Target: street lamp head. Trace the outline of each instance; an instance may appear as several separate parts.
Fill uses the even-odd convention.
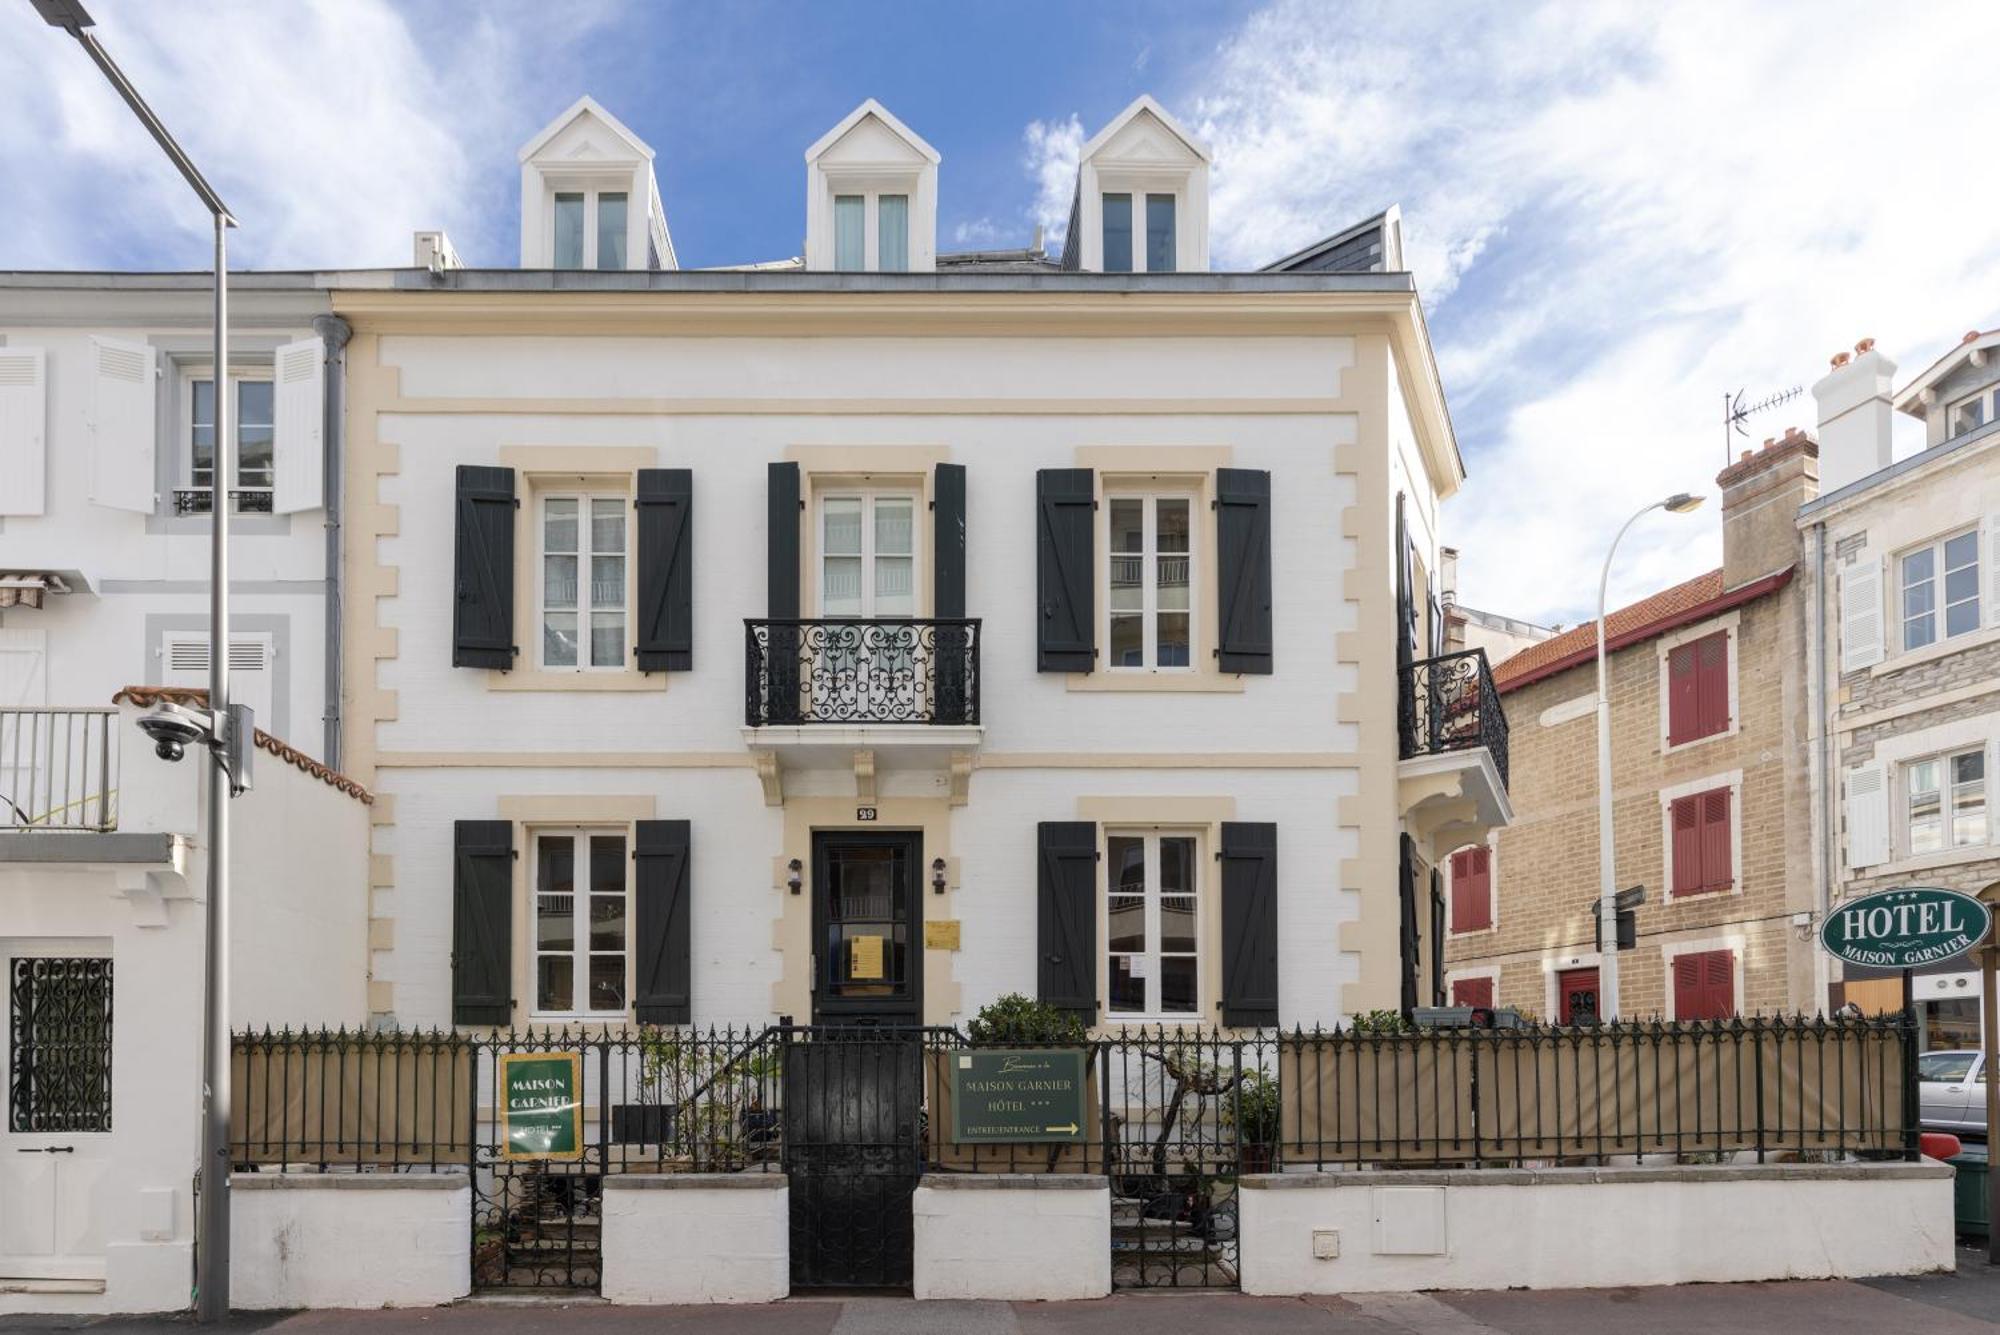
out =
[[[75,34],[82,29],[94,26],[94,21],[78,0],[30,0],[31,4],[49,25],[58,27]]]
[[[1663,508],[1673,513],[1684,514],[1698,509],[1704,502],[1703,496],[1687,493],[1677,493],[1662,502]]]

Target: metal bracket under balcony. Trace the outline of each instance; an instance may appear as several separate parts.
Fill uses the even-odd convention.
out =
[[[1488,831],[1510,824],[1513,815],[1508,795],[1508,724],[1482,648],[1405,663],[1399,672],[1399,805],[1411,834],[1424,844],[1431,861],[1453,848],[1483,839]]]

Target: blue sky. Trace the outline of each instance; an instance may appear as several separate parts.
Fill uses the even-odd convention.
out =
[[[1604,542],[1640,502],[1683,488],[1708,492],[1725,456],[1715,417],[1723,391],[1811,384],[1831,353],[1873,336],[1912,376],[1970,329],[2000,323],[2000,184],[1966,148],[1966,118],[1987,101],[1985,65],[1954,53],[2000,50],[2000,5],[1567,3],[1472,6],[1431,0],[1193,4],[654,3],[649,0],[277,0],[163,4],[94,0],[100,34],[244,219],[233,254],[255,268],[407,264],[410,231],[445,226],[469,263],[510,265],[517,254],[518,145],[585,91],[649,140],[682,264],[734,264],[797,254],[803,225],[803,149],[864,97],[876,96],[941,151],[940,247],[1026,244],[1039,221],[1059,235],[1077,144],[1140,92],[1151,92],[1215,148],[1211,235],[1217,268],[1248,268],[1398,201],[1471,481],[1446,510],[1447,538],[1462,549],[1460,595],[1472,605],[1548,621],[1573,622],[1589,608]],[[84,57],[18,0],[0,0],[0,268],[201,268],[208,260],[204,218]],[[1691,519],[1648,519],[1622,549],[1613,594],[1630,599],[1717,564],[1720,529],[1713,503]],[[1760,436],[1814,423],[1810,397],[1754,423]]]

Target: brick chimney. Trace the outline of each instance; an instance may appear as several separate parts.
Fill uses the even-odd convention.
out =
[[[1744,451],[1739,459],[1716,476],[1722,495],[1724,587],[1731,590],[1759,577],[1788,568],[1798,561],[1799,541],[1796,519],[1800,506],[1818,496],[1820,447],[1812,435],[1792,427],[1781,437],[1765,440],[1761,449]]]
[[[1892,460],[1892,417],[1891,390],[1896,364],[1875,349],[1872,338],[1858,342],[1852,355],[1844,352],[1833,356],[1831,372],[1813,386],[1819,416],[1818,439],[1825,456],[1821,482],[1826,491],[1834,491],[1888,466]]]

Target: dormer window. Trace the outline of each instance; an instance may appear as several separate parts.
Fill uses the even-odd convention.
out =
[[[522,148],[521,263],[524,268],[614,271],[677,268],[652,168],[653,151],[599,105],[586,96]]]
[[[554,193],[553,236],[553,269],[575,269],[622,270],[627,268],[627,192],[623,190],[585,191],[558,191]]]
[[[1134,268],[1134,194],[1117,192],[1103,195],[1103,251],[1105,272],[1173,272],[1176,268],[1176,196],[1171,193],[1147,193],[1143,195],[1143,246],[1139,252],[1144,269]]]
[[[807,152],[808,179],[806,268],[860,273],[934,270],[938,154],[871,99],[855,110]]]
[[[1110,273],[1200,272],[1207,268],[1206,206],[1209,152],[1149,97],[1141,97],[1082,147],[1080,155],[1078,191],[1063,260],[1064,269]]]
[[[834,197],[835,269],[848,272],[873,271],[900,272],[909,269],[909,196],[905,194],[853,194]],[[866,263],[870,253],[875,256],[875,264]]]

